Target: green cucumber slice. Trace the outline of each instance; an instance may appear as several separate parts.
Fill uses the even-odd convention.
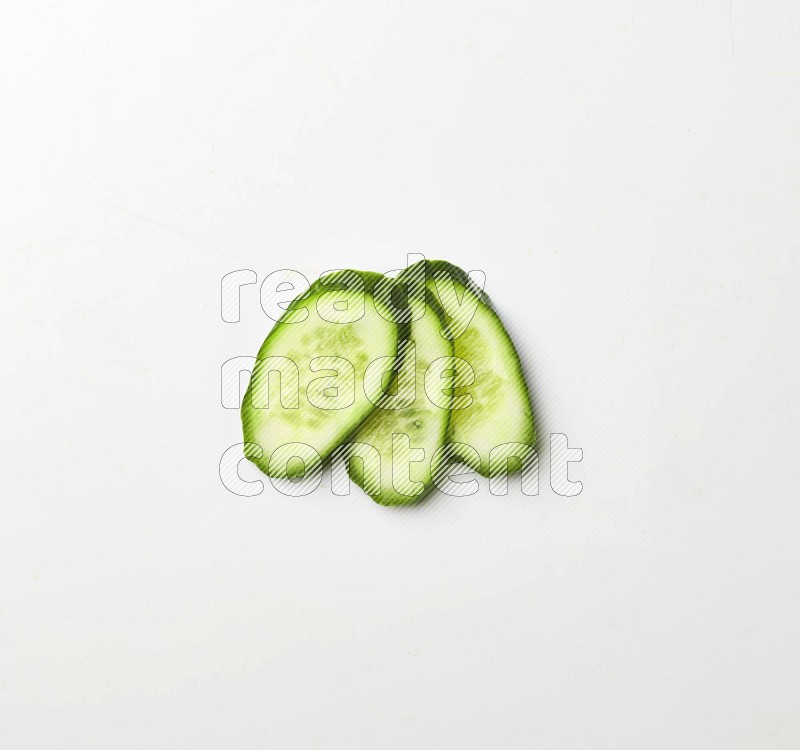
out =
[[[431,372],[453,366],[453,342],[439,334],[444,324],[443,312],[431,294],[424,301],[410,300],[408,310],[420,304],[399,347],[403,350],[402,367],[385,398],[348,440],[342,455],[351,479],[377,502],[383,505],[406,505],[420,501],[433,486],[433,477],[438,467],[434,457],[445,442],[450,418],[451,392],[439,389],[437,403],[427,396],[435,391],[429,386],[426,392],[426,374],[433,363]]]
[[[463,445],[454,447],[454,456],[482,475],[486,477],[505,472],[508,455],[517,455],[522,463],[532,452],[535,439],[535,428],[530,396],[517,352],[487,294],[478,287],[464,270],[445,261],[424,260],[407,269],[404,274],[413,274],[420,263],[425,265],[426,288],[437,297],[449,328],[442,328],[441,336],[453,336],[454,352],[456,359],[456,380],[455,397],[470,394],[466,408],[454,408],[450,420],[447,441]]]
[[[336,448],[372,411],[379,399],[375,389],[375,377],[364,377],[368,367],[377,360],[391,363],[396,357],[401,326],[374,287],[384,278],[379,273],[348,271],[334,272],[318,280],[303,294],[290,303],[261,346],[241,410],[246,456],[270,477],[291,479],[316,471]]]

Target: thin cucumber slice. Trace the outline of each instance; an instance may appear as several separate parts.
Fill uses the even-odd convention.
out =
[[[467,395],[472,397],[459,402],[466,408],[454,408],[450,420],[447,441],[458,444],[453,449],[455,457],[483,476],[490,476],[517,468],[530,454],[536,438],[531,400],[517,352],[489,298],[469,277],[465,271],[447,262],[424,260],[426,287],[438,300],[444,312],[449,329],[442,329],[441,336],[453,335],[456,377],[455,399]],[[505,463],[510,455],[516,455],[521,461]],[[403,273],[412,274],[416,263]]]
[[[438,467],[437,452],[445,444],[450,414],[452,390],[431,388],[430,381],[426,392],[426,374],[453,366],[453,342],[439,335],[444,323],[443,312],[431,294],[419,307],[420,317],[411,321],[406,339],[399,344],[403,351],[402,367],[386,397],[348,440],[343,455],[350,478],[378,503],[385,505],[405,505],[417,502],[427,494],[433,485],[433,477]]]
[[[400,328],[391,309],[374,294],[375,285],[384,277],[376,273],[339,271],[322,278],[291,303],[262,344],[241,409],[246,456],[268,476],[293,479],[317,470],[336,448],[372,411],[379,399],[374,376],[364,376],[371,363],[393,362],[396,358]]]

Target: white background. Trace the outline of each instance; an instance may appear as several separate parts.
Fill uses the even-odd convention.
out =
[[[564,2],[15,2],[0,8],[0,209],[3,423],[0,544],[0,745],[16,748],[795,748],[800,744],[796,453],[798,441],[798,231],[800,227],[800,9],[790,1]],[[224,324],[219,313],[219,279],[235,269],[297,268],[311,277],[334,267],[400,268],[410,252],[481,270],[529,370],[540,434],[563,431],[585,456],[570,472],[585,490],[573,500],[554,495],[543,472],[540,497],[434,497],[415,509],[382,509],[360,493],[287,498],[270,489],[248,500],[227,493],[216,474],[223,450],[240,439],[238,413],[220,407],[220,365],[231,356],[254,354],[269,327],[253,286],[243,289],[241,324]]]

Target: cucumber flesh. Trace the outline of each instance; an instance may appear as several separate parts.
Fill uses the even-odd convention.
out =
[[[346,271],[338,274],[355,274],[366,283],[358,288],[340,288],[347,285],[325,283],[337,280],[335,275],[321,279],[291,303],[262,344],[241,409],[246,456],[268,476],[291,479],[317,470],[336,448],[369,414],[376,406],[365,394],[365,372],[368,365],[376,360],[396,357],[400,329],[391,310],[372,296],[372,289],[381,274]],[[355,321],[353,311],[364,313]],[[330,322],[338,317],[347,322]]]
[[[378,503],[385,505],[407,505],[421,500],[433,486],[433,477],[438,465],[433,460],[437,451],[445,443],[450,415],[450,394],[440,391],[436,404],[426,394],[425,377],[431,363],[444,357],[452,367],[453,342],[439,335],[444,323],[442,310],[431,294],[427,296],[421,316],[411,321],[406,338],[399,346],[405,350],[402,369],[394,383],[396,395],[387,397],[348,440],[343,455],[351,479]],[[405,391],[405,384],[413,382],[413,400],[404,401],[400,398]],[[378,467],[374,452],[364,446],[373,446],[381,460]],[[393,403],[402,403],[401,409],[383,408]]]
[[[456,360],[456,382],[465,384],[455,388],[455,397],[468,394],[473,398],[467,407],[452,410],[447,439],[448,443],[460,443],[474,448],[478,455],[466,448],[454,447],[454,456],[485,477],[505,470],[505,458],[511,452],[523,461],[531,452],[536,437],[530,396],[517,352],[489,298],[469,277],[463,270],[445,261],[419,261],[426,264],[426,286],[440,303],[450,330],[456,333],[453,341]],[[522,444],[521,449],[499,448],[510,443]],[[441,335],[449,335],[443,327]],[[520,468],[512,464],[509,468]]]

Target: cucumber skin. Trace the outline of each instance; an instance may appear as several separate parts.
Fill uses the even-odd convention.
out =
[[[360,470],[351,469],[348,463],[348,477],[375,502],[385,507],[403,507],[417,504],[429,495],[435,485],[432,480],[419,495],[411,496],[403,496],[393,491],[391,499],[386,499],[384,495],[378,496],[370,495],[367,491]],[[425,294],[426,314],[435,313],[443,329],[447,327],[444,312],[433,294],[426,287]],[[448,432],[450,419],[452,415],[451,409],[446,409],[440,432],[440,445],[445,443]],[[411,340],[410,335],[413,331],[413,322],[406,323],[402,331],[404,337],[403,342]],[[359,433],[366,420],[364,420],[345,442],[362,442],[359,438]],[[437,466],[431,466],[431,477],[436,474]],[[423,390],[422,394],[417,393],[417,398],[428,398]],[[397,277],[396,281],[402,281],[405,271]],[[399,338],[398,348],[403,348]]]
[[[337,281],[336,276],[343,275],[341,270],[325,274],[311,284],[309,288],[289,303],[284,313],[271,329],[259,348],[259,355],[274,333],[280,330],[279,326],[290,313],[306,302],[327,291],[348,290],[347,281]],[[385,278],[382,274],[370,271],[359,271],[352,269],[343,269],[344,273],[354,273],[360,277],[364,285],[364,292],[375,303],[374,293],[376,285]],[[245,407],[253,386],[252,375],[245,393],[240,411],[244,443],[254,443],[247,438],[251,428],[248,423],[250,419]],[[347,436],[359,427],[377,407],[373,407],[363,417],[354,428],[348,427],[330,450],[320,455],[320,466],[324,466],[332,454]],[[280,478],[269,473],[269,463],[271,455],[251,456],[245,450],[245,457],[257,466],[267,477]],[[400,345],[400,335],[407,335],[409,324],[392,314],[392,320],[397,330],[395,356],[397,356]],[[400,359],[395,369],[399,369],[403,365]],[[391,312],[393,308],[385,308]]]
[[[535,423],[530,393],[518,353],[488,294],[477,286],[463,269],[447,261],[424,259],[408,267],[403,273],[408,273],[422,263],[425,268],[426,289],[429,281],[435,284],[434,277],[435,272],[443,272],[450,275],[453,281],[465,288],[466,292],[472,293],[485,307],[488,312],[494,319],[496,325],[515,355],[515,361],[512,369],[520,383],[524,386],[524,390],[527,402],[527,410],[530,415],[530,421],[529,430],[524,440],[514,441],[526,443],[534,447],[536,438]],[[482,476],[487,477],[491,476],[490,468],[487,461],[478,466],[472,461],[467,461],[467,455],[457,457]]]

